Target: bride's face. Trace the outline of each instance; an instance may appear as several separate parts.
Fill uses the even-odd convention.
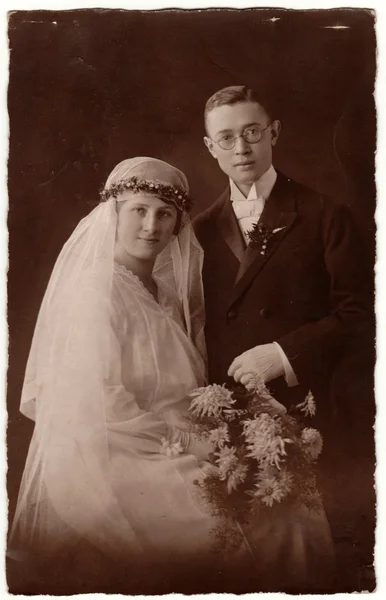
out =
[[[116,244],[131,257],[144,260],[154,260],[170,241],[177,221],[177,208],[172,204],[166,203],[153,195],[132,192],[128,190],[119,195],[117,203],[118,219]]]

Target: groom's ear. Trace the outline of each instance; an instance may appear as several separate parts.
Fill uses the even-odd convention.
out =
[[[204,136],[204,142],[209,151],[214,158],[217,159],[217,154],[215,150],[214,144],[211,138],[207,136]]]
[[[276,120],[274,120],[271,124],[271,146],[275,146],[278,140],[280,133],[281,129],[281,125],[280,121]]]

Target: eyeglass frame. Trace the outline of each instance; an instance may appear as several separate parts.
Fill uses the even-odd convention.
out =
[[[234,148],[236,144],[236,140],[242,137],[246,143],[251,144],[255,144],[260,142],[263,134],[273,123],[272,121],[264,128],[259,130],[259,135],[260,133],[259,139],[253,142],[251,142],[245,139],[244,134],[245,136],[245,131],[251,127],[246,127],[242,134],[238,136],[234,136],[233,139],[233,145],[228,148],[223,148],[219,142],[211,138],[210,138],[212,142],[218,145],[221,149],[226,151]]]

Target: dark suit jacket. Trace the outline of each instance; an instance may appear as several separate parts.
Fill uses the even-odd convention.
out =
[[[337,202],[301,185],[278,173],[277,180],[261,216],[260,223],[271,229],[284,228],[270,238],[265,255],[261,255],[261,249],[245,245],[231,205],[229,187],[213,205],[195,219],[194,228],[205,253],[203,273],[206,307],[206,337],[208,353],[210,382],[222,383],[227,381],[227,369],[236,356],[257,345],[277,341],[288,358],[301,386],[289,389],[282,377],[273,382],[273,390],[278,398],[287,405],[300,398],[310,388],[314,393],[327,388],[333,368],[347,344],[364,328],[369,319],[368,307],[371,302],[366,276],[365,260],[348,206]]]

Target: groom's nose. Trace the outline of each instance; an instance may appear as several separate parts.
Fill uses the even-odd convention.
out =
[[[245,140],[243,136],[239,136],[235,139],[235,143],[234,152],[239,155],[247,154],[251,152],[250,144]]]

